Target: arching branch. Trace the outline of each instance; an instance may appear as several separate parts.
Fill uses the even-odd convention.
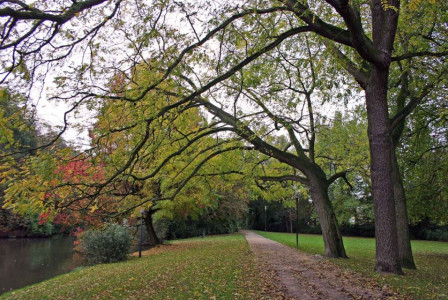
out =
[[[350,183],[347,178],[347,171],[342,171],[344,172],[339,172],[333,175],[327,180],[329,185],[333,183],[335,181],[340,178],[342,178],[350,188],[352,190],[353,190],[353,186]]]

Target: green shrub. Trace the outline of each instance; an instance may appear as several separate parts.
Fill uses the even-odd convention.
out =
[[[50,236],[56,233],[56,229],[53,223],[49,222],[41,222],[37,214],[29,219],[28,231],[31,236]]]
[[[446,228],[444,228],[440,227],[442,228],[430,229],[423,229],[422,231],[425,239],[428,240],[444,241],[448,241],[448,229]]]
[[[127,259],[132,242],[132,238],[128,227],[115,224],[106,224],[102,230],[89,230],[83,233],[79,237],[79,249],[84,258],[91,264],[115,262]]]

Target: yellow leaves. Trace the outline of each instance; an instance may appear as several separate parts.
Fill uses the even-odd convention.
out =
[[[5,191],[5,195],[4,204],[3,208],[14,209],[14,211],[23,215],[33,214],[39,212],[43,209],[44,205],[43,201],[45,193],[45,186],[41,185],[39,180],[32,180],[38,178],[34,178],[20,184],[10,185]]]
[[[13,161],[8,164],[3,164],[0,170],[1,182],[7,186],[4,197],[4,207],[12,209],[17,213],[24,215],[29,215],[45,211],[47,207],[52,206],[56,192],[49,193],[49,190],[55,185],[56,177],[54,170],[56,163],[60,157],[60,154],[57,150],[50,153],[37,151],[36,155],[28,157],[19,164],[15,165]],[[70,192],[66,189],[57,190],[57,195],[63,199]]]
[[[95,203],[95,205],[92,205],[90,208],[90,213],[94,213],[97,209],[98,211],[98,207]]]
[[[394,10],[396,12],[398,12],[398,8],[395,6],[389,4],[389,0],[381,0],[381,4],[383,8],[384,12],[385,11],[389,9]]]
[[[4,146],[10,146],[10,147],[16,142],[14,138],[14,129],[19,128],[17,127],[22,127],[20,123],[20,114],[21,113],[17,112],[9,116],[5,116],[4,112],[3,112],[0,107],[0,143],[3,144],[8,144]]]
[[[438,0],[411,0],[408,6],[410,10],[417,10],[422,3],[426,1],[427,2],[431,4],[436,4],[436,1]]]

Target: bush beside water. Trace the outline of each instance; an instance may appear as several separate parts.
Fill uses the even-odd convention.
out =
[[[79,249],[85,260],[87,260],[90,264],[107,263],[121,261],[127,259],[132,242],[132,239],[130,231],[128,227],[109,223],[104,226],[101,230],[89,230],[79,235]]]

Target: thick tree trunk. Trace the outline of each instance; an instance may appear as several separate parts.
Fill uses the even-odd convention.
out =
[[[392,148],[392,140],[390,134],[387,100],[388,72],[388,68],[384,68],[373,66],[369,83],[366,89],[366,100],[368,123],[368,132],[370,148],[371,164],[371,172],[372,190],[374,202],[375,220],[376,252],[376,261],[375,270],[382,272],[388,272],[402,274],[399,259],[396,216],[393,189],[391,158]]]
[[[149,238],[149,243],[151,247],[161,244],[159,238],[158,238],[154,228],[152,220],[152,216],[154,212],[150,211],[149,211],[145,218],[144,217],[145,224]]]
[[[407,212],[405,192],[401,178],[397,158],[395,153],[395,149],[392,149],[391,157],[393,186],[394,190],[394,198],[395,202],[396,218],[398,237],[399,260],[401,267],[412,269],[416,269],[415,263],[413,257],[410,240],[410,235],[408,221],[408,216]]]
[[[334,257],[347,258],[347,257],[343,243],[341,232],[328,195],[328,184],[325,178],[321,176],[317,176],[316,174],[308,174],[309,184],[312,199],[314,203],[321,227],[325,250],[325,255],[329,257]]]

